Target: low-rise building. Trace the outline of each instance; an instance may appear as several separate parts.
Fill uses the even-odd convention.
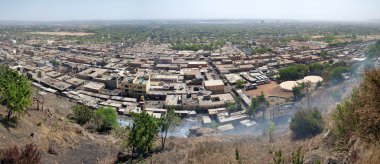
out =
[[[150,88],[150,76],[146,74],[138,76],[134,77],[136,78],[129,77],[125,78],[121,83],[121,84],[124,94],[125,95],[134,96],[132,97],[138,98],[141,96],[145,96],[149,90]]]
[[[84,90],[96,93],[101,93],[99,92],[105,88],[105,84],[101,83],[94,82],[90,82],[82,86]]]
[[[212,91],[212,93],[217,94],[225,93],[224,92],[224,84],[222,80],[208,80],[204,82],[205,89],[210,90],[208,91]]]

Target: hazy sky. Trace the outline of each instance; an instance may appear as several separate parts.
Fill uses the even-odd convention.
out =
[[[288,19],[311,20],[345,20],[362,21],[374,19],[380,19],[380,0],[0,0],[0,20],[52,21],[63,20],[98,20],[121,19],[257,19]]]

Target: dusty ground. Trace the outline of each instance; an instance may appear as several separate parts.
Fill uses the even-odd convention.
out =
[[[169,140],[168,149],[161,153],[155,154],[145,160],[145,162],[156,163],[202,163],[213,164],[236,163],[235,154],[237,148],[242,158],[242,163],[271,163],[274,151],[281,149],[285,155],[287,163],[289,162],[291,153],[301,146],[307,160],[312,157],[321,161],[325,161],[329,157],[329,153],[324,150],[324,148],[320,147],[323,134],[317,136],[311,139],[301,140],[296,141],[292,140],[289,133],[284,135],[276,137],[275,142],[272,143],[268,142],[268,136],[255,137],[245,136],[235,136],[231,135],[227,136],[207,136],[188,139],[174,138]]]
[[[243,92],[247,94],[247,95],[256,97],[256,96],[260,95],[262,91],[264,92],[266,96],[275,96],[289,98],[292,96],[292,92],[285,92],[281,90],[280,86],[273,81],[272,80],[269,84],[261,85],[256,88],[258,89],[245,91]]]
[[[35,110],[36,105],[32,105],[29,110],[27,115],[19,120],[19,124],[15,127],[7,128],[0,124],[0,148],[7,148],[16,145],[21,147],[26,144],[35,143],[38,147],[42,156],[42,163],[111,163],[116,160],[116,156],[119,150],[118,140],[110,135],[101,135],[87,132],[85,129],[67,119],[66,116],[70,111],[71,107],[76,104],[70,102],[65,98],[61,98],[48,93],[45,96],[45,104],[44,111],[38,110],[40,111]],[[0,117],[2,118],[6,115],[4,107],[0,107]],[[48,112],[47,108],[50,108],[50,112]]]
[[[93,35],[93,33],[77,32],[66,32],[60,31],[62,32],[30,32],[30,34],[42,35],[46,35],[61,36],[84,36]]]

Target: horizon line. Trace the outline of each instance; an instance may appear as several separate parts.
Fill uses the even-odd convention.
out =
[[[375,19],[355,20],[336,20],[316,19],[294,19],[290,18],[284,19],[285,18],[280,19],[272,18],[143,18],[131,19],[127,18],[125,19],[73,19],[67,20],[69,19],[55,20],[16,20],[18,19],[12,20],[8,19],[0,20],[0,22],[42,22],[46,23],[51,22],[77,22],[84,21],[82,22],[95,21],[189,21],[210,20],[221,20],[228,21],[232,20],[251,21],[263,21],[267,20],[274,21],[300,21],[321,22],[380,22],[380,19]]]

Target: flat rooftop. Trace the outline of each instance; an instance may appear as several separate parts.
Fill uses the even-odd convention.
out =
[[[90,82],[82,86],[85,88],[96,90],[99,90],[105,87],[105,84],[102,83]]]
[[[217,86],[224,85],[223,81],[221,80],[209,80],[205,81],[205,84],[203,84],[207,87],[208,86]]]

